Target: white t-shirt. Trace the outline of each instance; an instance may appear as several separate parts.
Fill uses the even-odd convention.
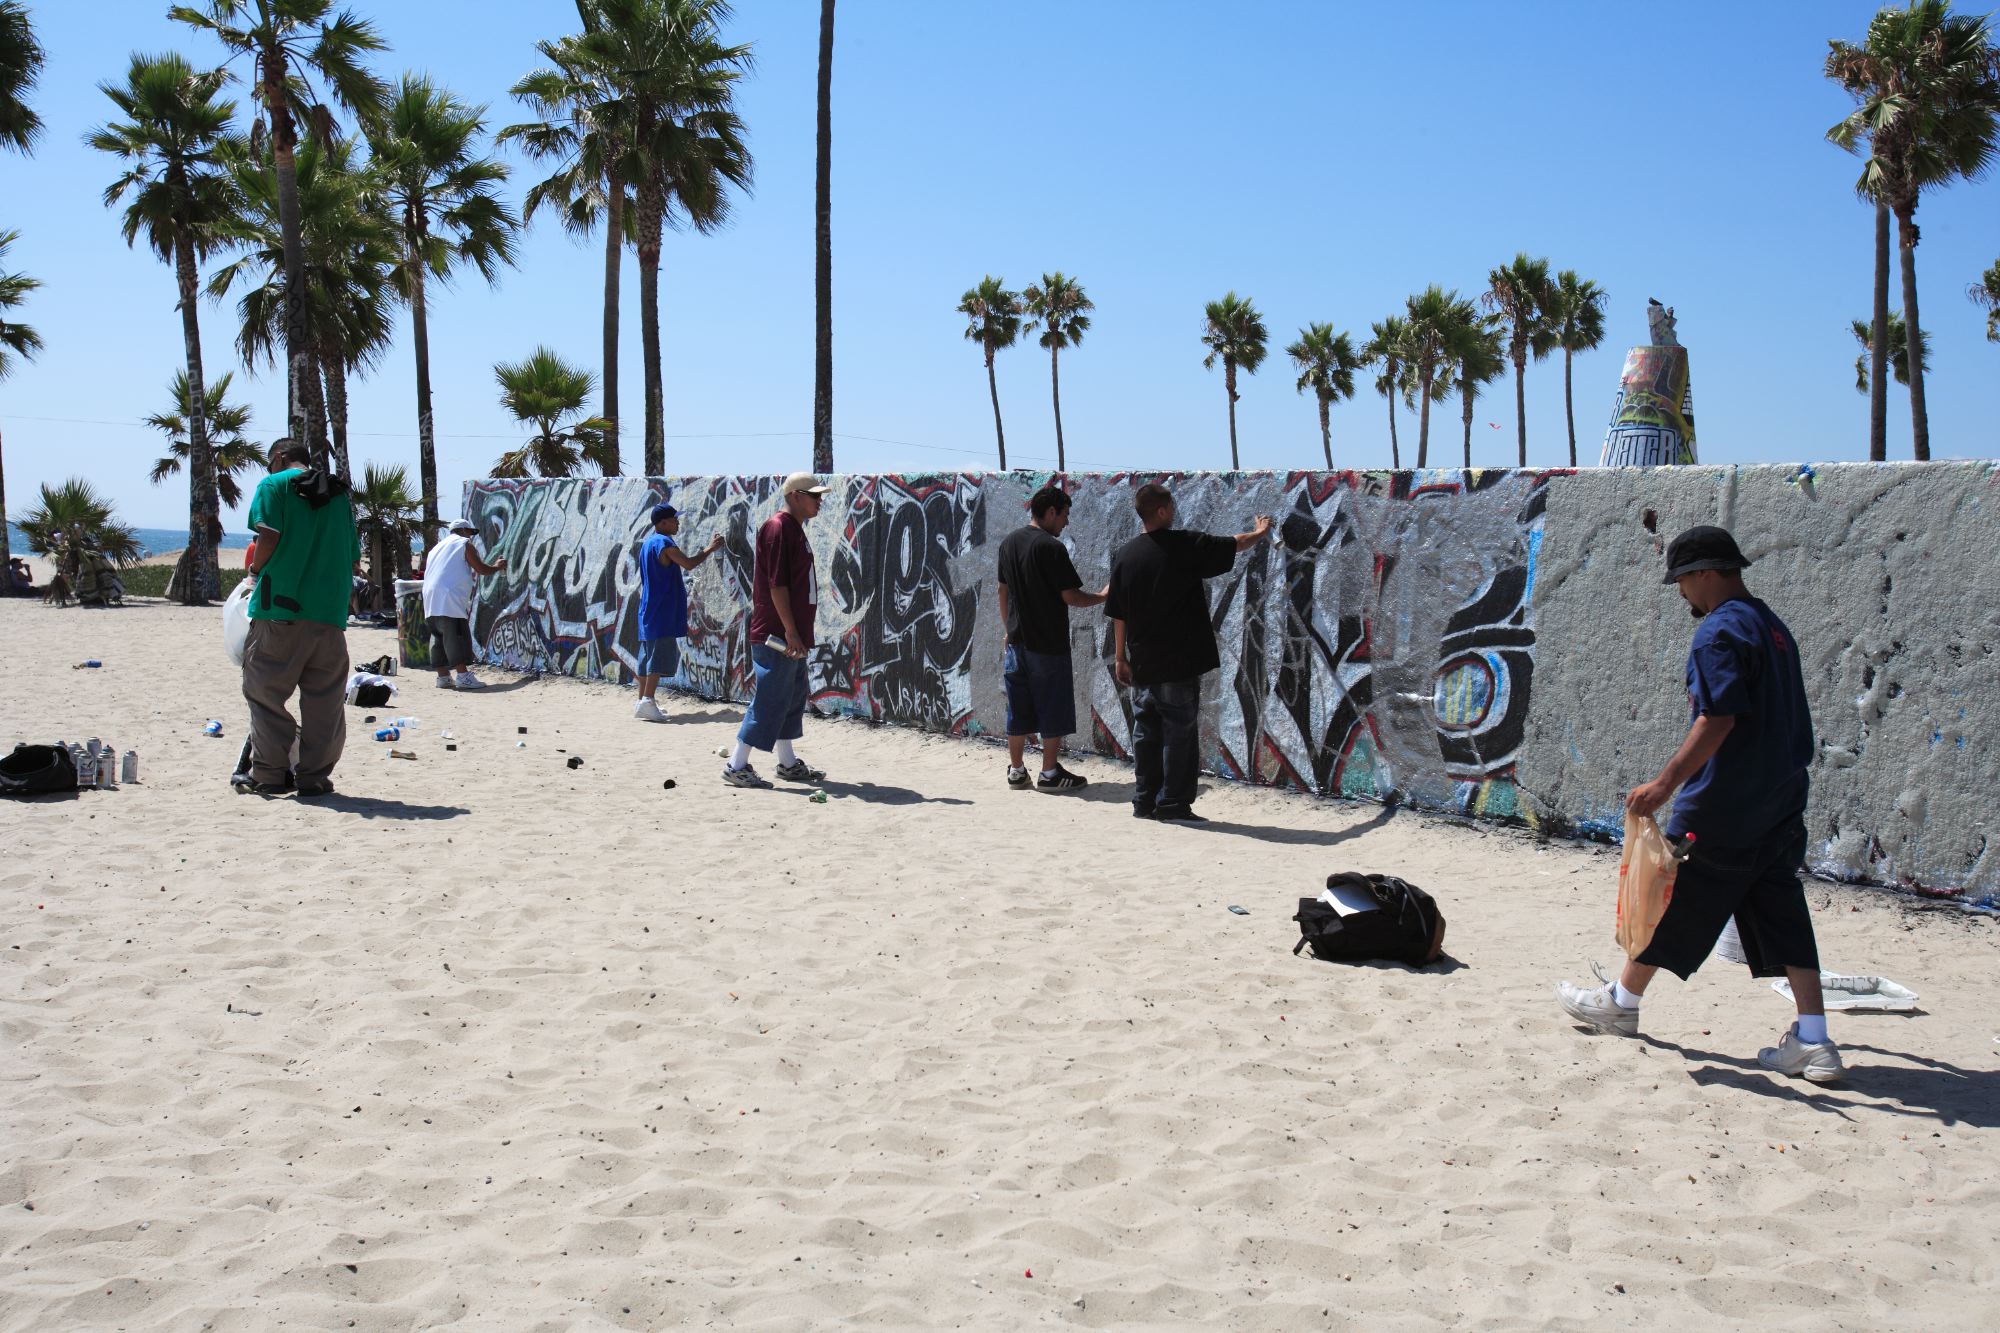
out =
[[[423,586],[425,616],[470,618],[476,576],[466,558],[471,539],[463,534],[451,533],[442,539],[426,559]]]

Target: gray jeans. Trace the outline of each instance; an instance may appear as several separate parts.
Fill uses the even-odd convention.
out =
[[[426,623],[429,630],[432,668],[442,675],[449,670],[463,670],[469,668],[475,657],[468,618],[459,617],[427,616]]]
[[[301,790],[326,784],[345,747],[345,692],[351,666],[343,627],[316,622],[255,619],[250,623],[242,667],[242,690],[251,712],[252,778],[261,784],[282,785],[287,781],[293,743],[299,747],[294,777]],[[286,705],[295,691],[299,699],[299,716],[296,722]]]

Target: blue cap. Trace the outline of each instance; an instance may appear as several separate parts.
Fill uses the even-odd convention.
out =
[[[662,503],[653,507],[651,514],[651,522],[655,525],[667,518],[677,517],[678,510],[672,505],[667,503]]]

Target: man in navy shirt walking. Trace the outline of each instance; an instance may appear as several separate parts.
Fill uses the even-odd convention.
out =
[[[1661,966],[1686,979],[1702,964],[1733,915],[1754,977],[1789,977],[1799,1016],[1776,1047],[1760,1050],[1760,1065],[1821,1084],[1845,1075],[1839,1051],[1827,1035],[1816,941],[1798,872],[1808,843],[1804,819],[1813,737],[1796,642],[1781,619],[1747,590],[1740,572],[1750,564],[1726,529],[1702,525],[1685,531],[1668,546],[1666,582],[1675,585],[1699,622],[1685,672],[1693,722],[1686,738],[1658,777],[1628,794],[1627,809],[1638,816],[1653,814],[1680,788],[1665,831],[1672,842],[1692,834],[1693,850],[1679,871],[1672,896],[1647,948],[1626,964],[1620,979],[1589,989],[1559,982],[1558,999],[1570,1017],[1595,1031],[1636,1036],[1640,997]]]

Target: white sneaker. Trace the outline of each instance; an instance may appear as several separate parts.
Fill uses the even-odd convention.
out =
[[[1759,1064],[1768,1069],[1815,1083],[1830,1083],[1844,1079],[1845,1071],[1838,1049],[1830,1039],[1820,1043],[1806,1043],[1800,1037],[1795,1023],[1786,1030],[1777,1047],[1760,1049],[1758,1056]]]
[[[439,675],[435,679],[436,688],[449,690],[455,688],[453,681],[449,675]]]
[[[641,698],[634,704],[633,717],[638,720],[653,722],[665,722],[669,720],[653,698]]]
[[[1575,1021],[1598,1032],[1629,1037],[1636,1037],[1639,1011],[1637,1007],[1626,1007],[1616,1003],[1614,987],[1594,963],[1593,968],[1600,983],[1597,987],[1586,989],[1568,981],[1559,981],[1556,986],[1556,995],[1563,1009]]]
[[[476,690],[485,688],[485,684],[468,670],[458,672],[455,679],[455,687],[460,690]]]

